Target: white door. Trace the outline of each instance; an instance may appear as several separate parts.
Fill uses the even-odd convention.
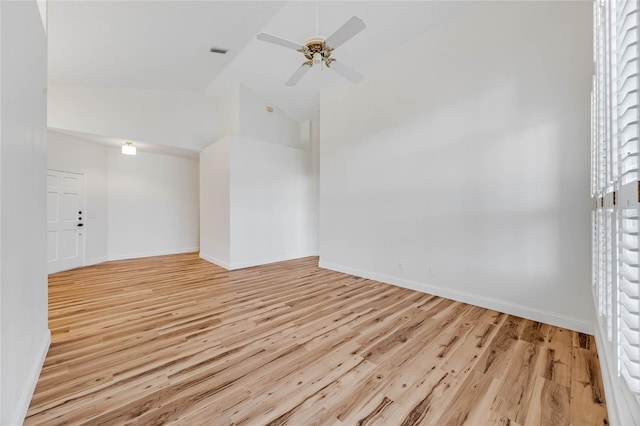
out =
[[[48,274],[83,266],[84,260],[84,220],[85,216],[84,205],[84,175],[54,170],[47,170],[47,208],[48,256]]]

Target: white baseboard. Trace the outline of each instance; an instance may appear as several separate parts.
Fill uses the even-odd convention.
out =
[[[611,351],[607,348],[612,345],[607,344],[600,330],[600,327],[595,326],[595,337],[605,395],[607,410],[609,424],[613,426],[623,426],[627,425],[638,424],[640,414],[636,412],[634,419],[634,412],[627,401],[627,397],[624,393],[620,386],[618,377],[613,365]]]
[[[599,327],[596,326],[594,335],[595,337],[601,373],[604,389],[607,408],[608,420],[610,425],[621,425],[618,406],[617,406],[612,378],[610,372],[609,354],[605,347],[600,331]]]
[[[200,251],[199,256],[199,257],[209,262],[228,270],[230,269],[229,264],[229,262],[224,261],[215,257],[208,255]]]
[[[442,297],[517,316],[593,335],[594,327],[592,323],[578,319],[513,303],[508,301],[484,297],[479,295],[446,288],[429,284],[417,282],[400,278],[357,269],[331,263],[320,260],[319,267],[349,274],[385,283]]]
[[[87,260],[85,266],[90,266],[98,264],[103,263],[109,260],[107,256],[100,256],[102,257],[98,257]]]
[[[9,423],[12,425],[19,425],[23,424],[25,418],[43,366],[47,354],[51,343],[51,331],[47,330],[45,337],[38,352],[22,394],[15,409],[13,420]]]
[[[199,251],[199,247],[187,247],[189,248],[184,248],[172,250],[168,250],[145,252],[131,253],[125,254],[111,255],[107,256],[109,261],[120,260],[134,259],[139,258],[159,256],[175,254],[179,254],[195,252]]]
[[[257,259],[248,260],[239,262],[230,262],[230,270],[242,269],[250,267],[263,265],[301,258],[313,256],[316,256],[316,254],[302,253],[292,254],[273,257]]]
[[[175,250],[171,250],[147,252],[118,255],[101,256],[87,260],[83,266],[90,266],[95,265],[109,261],[122,260],[141,258],[166,255],[188,253],[199,251],[199,247],[191,247]],[[69,269],[64,269],[47,272],[50,274],[64,271]]]
[[[295,254],[266,258],[250,260],[239,262],[228,262],[206,254],[201,252],[200,251],[199,257],[212,263],[222,267],[228,270],[234,270],[263,265],[273,263],[290,260],[313,256],[317,256],[317,254]]]

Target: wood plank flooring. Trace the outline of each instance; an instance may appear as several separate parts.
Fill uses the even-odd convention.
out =
[[[107,263],[49,276],[49,303],[52,343],[24,425],[89,424],[96,425],[155,424],[202,425],[483,425],[601,425],[608,423],[594,338],[587,335],[421,293],[318,268],[314,257],[230,272],[199,259],[195,253]]]

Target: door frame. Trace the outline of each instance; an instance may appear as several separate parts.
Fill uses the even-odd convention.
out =
[[[87,185],[87,177],[84,172],[56,167],[47,167],[47,172],[51,170],[51,171],[67,173],[79,175],[83,176],[82,201],[82,210],[85,216],[84,225],[82,230],[83,234],[80,251],[81,263],[81,267],[87,266],[86,261],[86,251],[87,229],[87,222],[88,216],[86,211],[87,199],[87,193],[86,189]]]

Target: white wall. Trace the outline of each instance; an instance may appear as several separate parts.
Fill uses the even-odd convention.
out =
[[[48,92],[48,123],[49,127],[112,137],[117,137],[175,147],[198,150],[215,140],[216,131],[213,118],[216,112],[215,101],[203,93],[191,91],[141,90],[89,87],[65,86],[50,86]]]
[[[47,160],[48,168],[84,174],[86,195],[85,202],[85,225],[83,229],[85,237],[85,264],[89,265],[106,261],[108,257],[108,223],[107,219],[108,209],[108,197],[107,146],[91,143],[79,138],[53,131],[47,131]]]
[[[243,137],[264,141],[272,143],[300,148],[300,123],[290,117],[280,109],[270,104],[243,86],[239,87],[239,135]],[[274,110],[269,113],[266,109],[267,106],[271,106]]]
[[[109,148],[108,153],[108,174],[109,178],[108,193],[108,251],[110,260],[151,256],[185,252],[197,251],[199,247],[199,194],[198,177],[199,165],[197,160],[186,158],[140,152],[135,156],[122,155],[119,148]]]
[[[319,120],[314,120],[309,123],[309,147],[310,153],[308,161],[309,161],[310,178],[311,190],[309,194],[309,217],[311,229],[310,232],[310,244],[316,257],[319,252],[319,193],[320,181],[319,177],[320,169],[320,125]]]
[[[229,269],[230,263],[230,158],[229,138],[224,138],[201,151],[200,156],[200,257]]]
[[[317,209],[317,155],[313,155],[312,142],[308,136],[303,141],[301,124],[244,87],[236,84],[230,86],[216,104],[219,111],[216,121],[216,128],[225,130],[222,138],[202,151],[200,157],[200,192],[201,214],[200,235],[201,257],[228,269],[235,269],[317,254],[317,219],[313,214]],[[274,107],[274,112],[266,112],[267,105]]]
[[[591,4],[587,2],[481,2],[463,14],[362,68],[366,79],[356,86],[340,81],[321,93],[320,252],[322,266],[421,290],[591,333],[594,315],[589,290],[590,277],[589,118],[591,73]]]
[[[36,1],[0,2],[0,404],[0,425],[15,425],[21,423],[27,410],[50,340],[47,322],[46,189],[46,37]]]
[[[49,131],[47,144],[48,154],[48,167],[56,169],[84,174],[86,193],[85,264],[89,265],[110,260],[176,253],[198,250],[199,242],[198,230],[199,210],[198,160],[159,154],[153,154],[139,150],[137,156],[124,156],[119,149],[92,143],[83,139],[54,131]]]
[[[231,140],[230,194],[231,220],[230,233],[231,269],[314,255],[317,251],[314,245],[315,228],[312,221],[310,195],[312,191],[310,155],[310,151],[253,139],[238,137]]]
[[[214,137],[211,141],[218,141],[226,137],[237,136],[240,131],[240,86],[237,82],[229,85],[223,93],[215,99],[213,120],[214,124]]]

